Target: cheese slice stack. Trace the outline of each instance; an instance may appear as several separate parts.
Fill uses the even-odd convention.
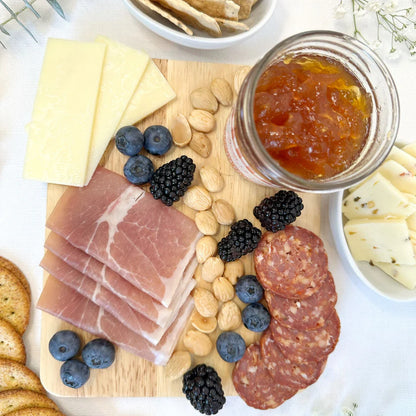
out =
[[[31,121],[28,128],[29,137],[27,147],[24,171],[24,177],[54,183],[80,186],[84,184],[97,101],[106,48],[104,44],[97,43],[50,39],[47,46]]]
[[[32,117],[28,130],[29,135],[23,177],[53,183],[76,186],[84,186],[89,182],[106,149],[109,142],[119,127],[136,123],[176,97],[174,91],[148,55],[99,35],[94,42],[80,42],[54,39],[50,39],[47,46]]]
[[[344,198],[342,212],[348,220],[344,226],[344,231],[352,256],[358,261],[365,261],[379,268],[409,289],[416,289],[416,158],[410,153],[415,149],[415,145],[409,145],[401,149],[394,147],[384,163],[370,176],[366,180],[350,190],[349,194]]]

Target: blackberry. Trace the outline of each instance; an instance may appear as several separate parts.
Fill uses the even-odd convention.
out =
[[[182,197],[192,182],[194,173],[196,167],[192,159],[184,155],[163,165],[156,170],[153,175],[150,182],[150,191],[155,199],[160,199],[165,205],[170,206]]]
[[[301,199],[295,192],[291,191],[280,190],[273,196],[263,199],[259,205],[255,207],[253,211],[254,215],[265,229],[272,232],[276,232],[283,229],[287,225],[295,221],[304,207]]]
[[[225,262],[233,261],[254,250],[257,246],[261,237],[261,231],[253,226],[249,220],[245,219],[237,222],[232,225],[229,234],[218,243],[218,253],[221,259]]]
[[[183,375],[183,386],[182,391],[195,409],[199,411],[200,413],[208,415],[215,414],[222,408],[226,400],[222,387],[221,380],[214,368],[207,366],[201,363]]]

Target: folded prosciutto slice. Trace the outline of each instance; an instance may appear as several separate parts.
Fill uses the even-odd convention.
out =
[[[166,306],[170,304],[186,268],[194,254],[196,242],[200,238],[200,234],[194,222],[176,209],[166,206],[139,187],[130,184],[121,176],[104,168],[98,168],[89,184],[82,188],[69,187],[62,196],[47,221],[47,227],[66,239],[74,246],[84,251],[127,279],[128,281]]]
[[[165,365],[169,359],[185,326],[193,307],[193,300],[190,296],[181,309],[176,320],[156,346],[125,326],[113,316],[98,306],[92,301],[53,277],[49,276],[37,304],[38,308],[97,336],[106,338],[120,347],[158,365]]]
[[[109,290],[123,300],[134,309],[161,327],[166,327],[170,325],[177,315],[178,311],[193,288],[196,283],[192,277],[197,263],[195,255],[191,260],[184,272],[184,275],[179,284],[177,290],[169,307],[166,307],[147,294],[143,292],[124,278],[94,258],[73,246],[67,240],[56,234],[51,231],[45,242],[45,247],[68,264],[83,274],[89,277]]]
[[[90,278],[77,271],[55,255],[48,251],[45,254],[40,264],[46,271],[66,285],[74,289],[84,296],[90,299],[96,304],[111,314],[127,327],[143,337],[155,345],[158,343],[168,328],[159,326],[133,309],[125,302],[110,291]],[[173,321],[177,315],[178,310],[171,320]],[[191,294],[188,292],[187,297]]]

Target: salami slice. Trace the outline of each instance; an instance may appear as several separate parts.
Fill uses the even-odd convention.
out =
[[[314,233],[306,229],[295,226],[288,226],[283,230],[273,233],[268,232],[264,234],[254,254],[255,266],[258,280],[267,289],[283,297],[295,299],[301,299],[313,295],[321,286],[327,276],[328,258],[322,240]]]
[[[327,320],[324,326],[315,330],[301,331],[289,328],[279,324],[277,320],[272,320],[269,327],[271,331],[273,338],[276,342],[285,356],[290,360],[296,363],[301,363],[309,361],[320,361],[333,351],[338,341],[340,330],[340,320],[335,309]]]
[[[276,383],[299,389],[304,388],[314,383],[321,375],[326,363],[326,358],[320,361],[309,361],[302,364],[296,364],[284,356],[279,347],[272,337],[271,331],[269,328],[262,336],[260,342],[261,354],[265,364],[273,379]]]
[[[333,313],[335,305],[337,301],[337,295],[332,275],[329,271],[327,277],[317,292],[308,298],[300,299],[290,299],[279,296],[268,290],[265,291],[265,298],[267,302],[270,313],[281,325],[298,330],[308,330],[320,328],[324,325],[328,317]]]
[[[243,357],[235,365],[232,375],[233,384],[237,392],[244,401],[250,406],[259,409],[270,409],[275,408],[294,395],[299,389],[278,384],[274,381],[262,360],[259,344],[252,344],[247,348]]]

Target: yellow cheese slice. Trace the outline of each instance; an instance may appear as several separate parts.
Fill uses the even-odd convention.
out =
[[[378,267],[398,282],[403,285],[407,288],[411,290],[416,289],[416,265],[402,265],[389,263],[375,262],[374,265]]]
[[[413,143],[409,144],[408,144],[403,147],[402,150],[414,157],[416,158],[416,142]]]
[[[390,153],[387,157],[386,160],[394,160],[414,175],[416,175],[416,157],[414,157],[409,153],[395,146],[393,146]]]
[[[352,255],[356,261],[380,262],[407,265],[416,265],[416,257],[410,237],[410,233],[405,220],[393,219],[389,220],[381,219],[354,219],[347,222],[344,227],[345,236]]]
[[[102,70],[106,47],[104,43],[84,42],[56,39],[49,39],[46,49],[37,92],[35,99],[31,122],[28,127],[28,140],[23,174],[25,178],[35,179],[52,183],[79,186],[84,185],[91,137]]]
[[[104,64],[92,137],[85,184],[89,182],[109,142],[115,133],[121,118],[142,78],[149,61],[149,56],[143,52],[131,48],[102,36],[98,36],[95,42],[107,45],[107,49]]]
[[[126,110],[123,115],[118,128],[129,125],[135,124],[173,99],[176,95],[174,91],[154,62],[150,60],[142,79],[133,96]]]

